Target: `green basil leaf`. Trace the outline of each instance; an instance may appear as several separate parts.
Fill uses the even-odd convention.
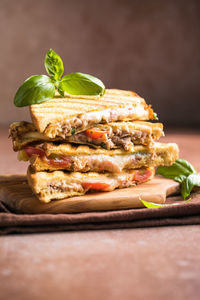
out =
[[[185,204],[191,201],[191,198],[189,198],[189,199],[185,201],[180,203],[181,204],[177,203],[169,204],[160,204],[147,201],[140,199],[140,200],[143,204],[145,207],[150,208],[159,208],[168,206],[173,205],[179,205],[182,204],[183,203]]]
[[[157,168],[156,173],[163,176],[177,181],[181,183],[185,178],[191,174],[196,174],[196,171],[194,167],[188,161],[181,159],[177,159],[172,166],[161,166]]]
[[[185,179],[186,178],[188,177],[184,175],[178,175],[180,176],[176,176],[172,179],[180,183],[182,183]]]
[[[155,120],[159,120],[159,119],[156,112],[154,112],[153,115],[153,119]]]
[[[49,100],[53,98],[55,93],[55,88],[54,84],[50,78],[48,76],[44,75],[35,75],[30,77],[26,80],[24,82],[19,88],[15,96],[14,101],[15,106],[20,107],[36,104]]]
[[[54,81],[59,81],[61,77],[63,74],[64,70],[63,63],[61,57],[57,54],[51,49],[47,52],[47,53],[45,57],[45,62],[44,62],[47,73],[54,79],[56,80]]]
[[[166,204],[160,204],[147,201],[140,199],[140,200],[143,204],[145,207],[150,208],[158,208],[166,206]]]
[[[186,178],[185,179],[182,183],[181,190],[181,194],[184,199],[186,199],[190,194],[193,188],[193,187],[197,186],[195,187],[200,187],[200,174],[192,174],[190,175]]]
[[[101,142],[100,145],[102,148],[107,149],[106,144],[103,142]]]
[[[80,73],[76,72],[78,73],[72,73],[67,75],[63,77],[59,84],[58,88],[63,91],[69,93],[67,94],[76,95],[100,95],[102,96],[105,92],[105,87],[102,81],[97,78],[87,74]]]
[[[75,127],[72,127],[71,129],[71,133],[73,136],[76,132],[76,131]]]
[[[191,197],[184,202],[185,204],[191,201],[193,199]]]

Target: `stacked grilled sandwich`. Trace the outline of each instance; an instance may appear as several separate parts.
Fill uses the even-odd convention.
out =
[[[111,89],[107,89],[104,96],[71,96],[63,98],[58,97],[43,103],[30,106],[30,112],[33,123],[23,122],[16,122],[10,125],[10,134],[12,138],[14,151],[18,151],[18,160],[30,160],[27,175],[29,184],[38,199],[45,202],[84,194],[89,191],[111,191],[117,188],[126,188],[150,180],[154,175],[156,166],[165,165],[171,165],[178,157],[178,147],[175,143],[165,144],[156,142],[163,134],[163,124],[147,122],[154,119],[154,113],[151,107],[146,104],[145,100],[133,92]]]

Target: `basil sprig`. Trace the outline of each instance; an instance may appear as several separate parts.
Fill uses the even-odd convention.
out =
[[[161,175],[167,178],[173,179],[181,184],[181,194],[184,199],[186,199],[190,194],[194,186],[195,187],[200,187],[200,176],[195,169],[192,164],[187,161],[183,159],[177,159],[174,163],[173,165],[166,167],[168,166],[161,166],[157,168],[156,173],[157,174]]]
[[[50,76],[42,75],[35,75],[28,78],[19,88],[14,98],[14,102],[15,106],[20,107],[36,104],[52,99],[55,95],[56,88],[61,96],[63,98],[65,93],[73,95],[98,95],[102,96],[105,92],[105,86],[101,80],[93,76],[86,74],[76,72],[66,75],[62,78],[63,73],[64,69],[63,63],[61,57],[51,49],[47,53],[45,57],[44,65],[47,72]]]

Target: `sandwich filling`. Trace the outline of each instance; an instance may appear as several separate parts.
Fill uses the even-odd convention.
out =
[[[30,160],[32,166],[35,171],[54,170],[63,169],[68,171],[81,172],[95,171],[96,172],[104,172],[119,173],[126,169],[136,169],[142,167],[154,167],[160,165],[169,165],[173,163],[177,156],[177,152],[168,154],[167,150],[161,151],[148,151],[146,150],[129,153],[113,155],[99,154],[79,154],[65,155],[51,152],[48,156],[44,149],[37,147],[28,146],[19,152],[18,160]]]
[[[153,137],[147,132],[139,130],[135,130],[130,133],[119,128],[115,130],[113,128],[109,127],[110,128],[93,128],[77,134],[70,138],[70,141],[75,143],[79,143],[88,144],[99,146],[108,150],[116,148],[122,148],[126,151],[130,150],[134,144],[151,145],[153,142]]]
[[[63,192],[67,191],[84,192],[84,193],[90,190],[97,191],[111,191],[115,189],[116,187],[121,188],[123,188],[131,186],[131,184],[141,183],[147,181],[150,176],[152,176],[152,172],[153,172],[151,168],[146,169],[142,169],[134,170],[131,175],[127,176],[127,174],[123,174],[120,176],[113,178],[103,178],[99,180],[98,179],[84,180],[80,183],[69,183],[64,180],[60,182],[54,181],[47,185],[47,189],[48,189],[50,193],[52,193],[56,191],[60,191]]]
[[[124,126],[117,125],[121,123],[113,123],[106,125],[98,125],[98,126],[73,135],[65,139],[65,143],[66,142],[77,144],[86,144],[90,145],[94,147],[101,147],[108,150],[117,148],[121,148],[126,151],[130,151],[133,146],[138,144],[145,145],[151,147],[156,139],[158,139],[163,133],[162,129],[161,124],[157,124],[152,127],[152,123],[149,123],[145,126],[142,124],[135,122],[135,126],[130,123],[130,125]],[[15,151],[21,150],[24,146],[35,143],[41,143],[45,141],[62,141],[62,138],[52,139],[49,138],[43,134],[37,131],[33,124],[26,122],[16,122],[10,125],[10,134],[12,138],[13,143],[13,147]]]
[[[77,192],[84,193],[91,190],[94,191],[111,191],[117,188],[121,188],[130,187],[131,185],[141,183],[147,181],[153,175],[154,171],[153,169],[149,168],[146,169],[142,168],[143,169],[134,170],[131,174],[127,175],[128,174],[122,174],[119,176],[115,176],[112,178],[107,178],[109,177],[104,178],[87,180],[87,179],[84,180],[80,183],[69,183],[64,180],[59,182],[55,181],[52,182],[47,185],[47,189],[48,189],[50,193],[54,193],[56,191],[65,192],[72,191]]]
[[[63,139],[74,134],[85,130],[91,128],[97,124],[104,123],[108,123],[117,121],[130,120],[138,120],[138,119],[142,120],[153,119],[153,112],[150,107],[146,106],[146,107],[139,105],[134,107],[132,106],[128,106],[125,108],[119,108],[114,110],[110,109],[105,110],[101,111],[95,111],[82,114],[70,118],[66,120],[53,123],[49,123],[45,129],[44,134],[51,138],[55,138],[60,137]],[[149,117],[149,110],[151,113],[151,117]]]

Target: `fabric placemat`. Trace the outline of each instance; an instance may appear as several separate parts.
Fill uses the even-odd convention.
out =
[[[144,208],[102,212],[94,212],[71,214],[38,214],[34,215],[26,214],[17,214],[12,212],[0,201],[0,234],[19,233],[55,232],[57,231],[88,230],[130,228],[177,225],[187,225],[200,224],[200,192],[196,192],[191,195],[191,201],[187,203],[184,202],[180,196],[168,197],[166,203],[170,204],[164,207],[151,209]],[[175,202],[178,205],[174,205]]]

